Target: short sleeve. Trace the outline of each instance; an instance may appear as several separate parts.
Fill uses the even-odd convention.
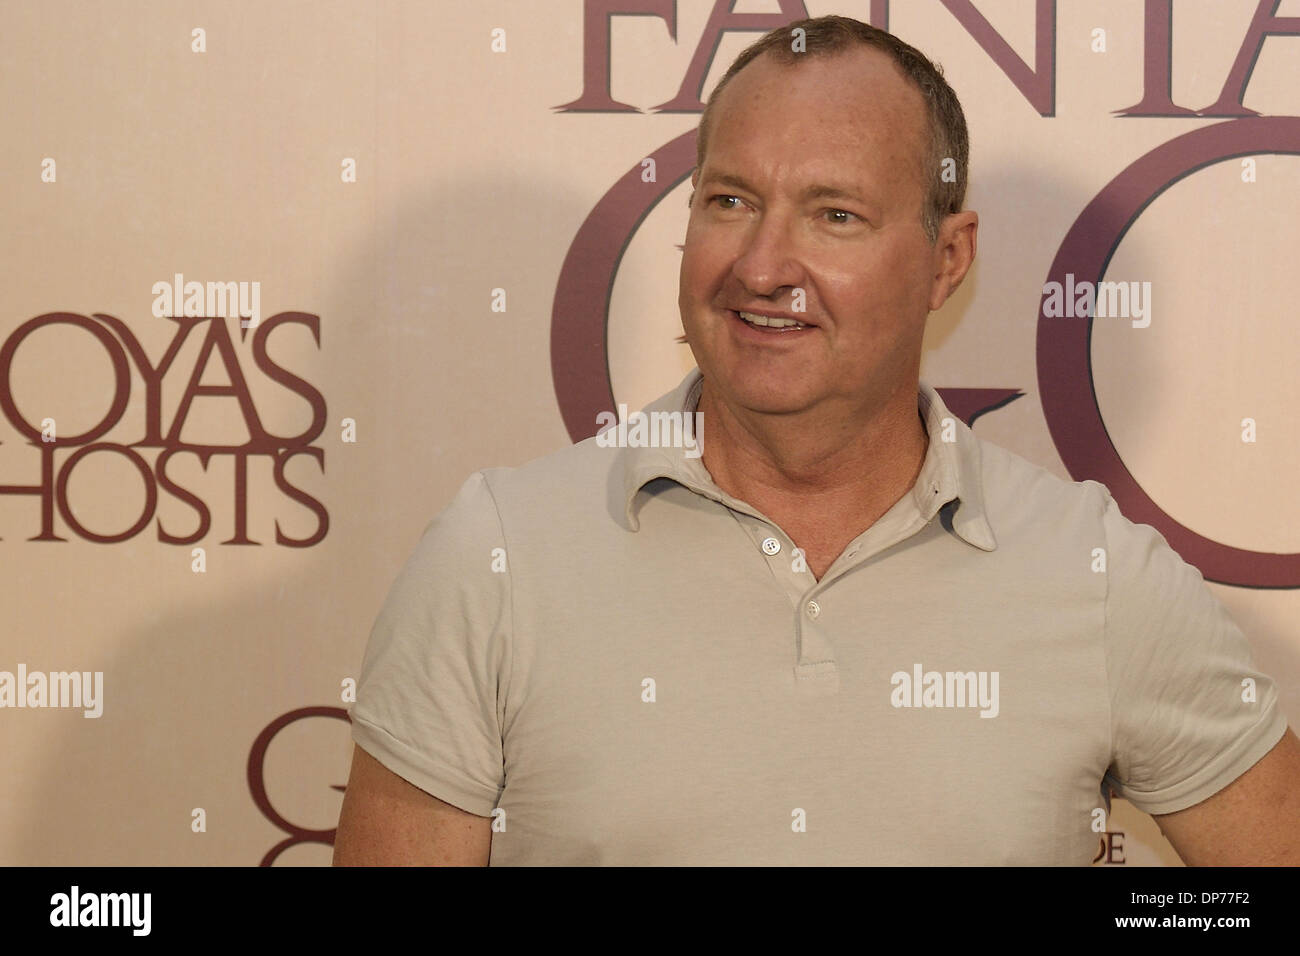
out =
[[[432,520],[392,586],[369,637],[354,704],[349,708],[354,742],[389,769],[436,798],[479,816],[489,816],[496,806],[504,785],[500,701],[509,675],[510,582],[501,522],[485,476],[480,472],[468,478],[447,508]]]
[[[1105,778],[1119,794],[1150,815],[1169,813],[1197,804],[1228,785],[1262,758],[1286,732],[1274,682],[1255,668],[1246,638],[1205,583],[1200,571],[1183,561],[1154,528],[1127,520],[1107,491],[1104,521],[1107,546],[1106,652],[1112,728],[1112,763]]]

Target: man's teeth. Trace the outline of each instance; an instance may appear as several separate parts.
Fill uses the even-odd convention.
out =
[[[807,328],[805,324],[793,320],[775,317],[769,317],[741,311],[738,313],[742,319],[754,325],[778,328],[792,327]]]

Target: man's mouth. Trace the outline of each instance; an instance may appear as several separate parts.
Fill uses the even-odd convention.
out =
[[[743,311],[729,310],[733,316],[749,327],[760,331],[772,334],[788,334],[802,330],[810,329],[815,327],[791,318],[784,317],[768,316]]]

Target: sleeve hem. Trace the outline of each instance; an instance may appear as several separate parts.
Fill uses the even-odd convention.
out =
[[[432,796],[460,809],[487,818],[497,805],[499,794],[490,788],[481,788],[465,781],[442,765],[429,761],[427,757],[411,748],[380,727],[353,713],[351,717],[352,725],[352,737],[355,743],[390,770]]]
[[[1242,775],[1267,754],[1285,734],[1288,724],[1285,715],[1275,706],[1272,710],[1272,716],[1257,724],[1255,732],[1244,737],[1218,760],[1179,784],[1157,791],[1137,791],[1125,786],[1121,795],[1141,811],[1153,815],[1168,814],[1193,806],[1214,795]]]

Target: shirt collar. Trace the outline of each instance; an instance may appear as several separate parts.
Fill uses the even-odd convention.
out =
[[[920,515],[928,522],[950,503],[956,502],[944,524],[969,544],[987,552],[996,549],[997,544],[984,510],[979,441],[967,425],[948,410],[936,390],[922,380],[918,384],[918,408],[925,422],[928,435],[928,450],[916,482],[908,494]],[[738,510],[752,512],[752,507],[726,494],[712,480],[700,457],[690,457],[692,449],[679,447],[623,447],[619,449],[623,464],[623,504],[628,526],[633,531],[640,529],[635,507],[637,495],[647,483],[658,478],[668,478],[696,492]],[[702,372],[694,367],[677,387],[645,407],[642,413],[673,412],[688,416],[696,411],[703,383]]]

